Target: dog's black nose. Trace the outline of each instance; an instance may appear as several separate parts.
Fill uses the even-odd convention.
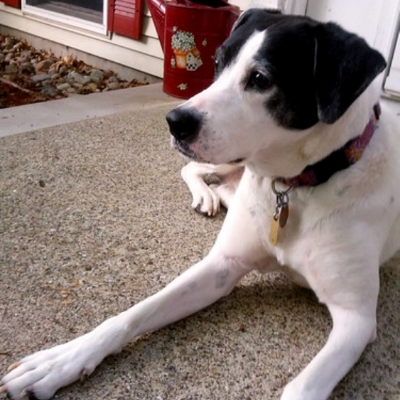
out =
[[[187,142],[194,141],[198,135],[201,127],[203,118],[202,114],[193,108],[187,108],[179,107],[181,108],[176,108],[169,112],[166,117],[170,129],[170,133],[178,140],[183,140]]]

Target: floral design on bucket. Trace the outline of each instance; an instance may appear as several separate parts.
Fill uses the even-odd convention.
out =
[[[203,63],[201,57],[200,52],[196,46],[194,35],[192,33],[180,30],[174,27],[174,32],[175,32],[172,36],[171,45],[173,52],[175,56],[175,66],[171,61],[171,66],[181,69],[185,69],[189,71],[196,71]]]
[[[188,89],[188,84],[186,83],[182,83],[178,85],[177,84],[177,88],[183,91]]]

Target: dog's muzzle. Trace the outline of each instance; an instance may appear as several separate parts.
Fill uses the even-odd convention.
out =
[[[175,137],[178,142],[184,142],[187,144],[195,141],[200,131],[203,121],[203,115],[194,108],[190,108],[178,107],[169,112],[166,117],[170,130],[171,135]]]

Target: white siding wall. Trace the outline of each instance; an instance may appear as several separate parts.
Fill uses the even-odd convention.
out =
[[[51,38],[51,40],[64,46],[97,56],[157,77],[163,77],[163,54],[157,34],[146,4],[145,6],[142,40],[134,40],[114,34],[110,37],[102,35],[43,19],[36,16],[25,14],[20,10],[7,6],[0,2],[0,33],[1,26],[27,34],[46,39]],[[289,0],[232,0],[228,3],[239,6],[243,10],[254,4],[265,7],[275,8]]]
[[[379,50],[387,57],[394,34],[397,18],[400,8],[400,0],[315,0],[308,0],[307,5],[307,15],[321,21],[333,21],[338,23],[348,30],[356,33],[365,38],[368,43]]]

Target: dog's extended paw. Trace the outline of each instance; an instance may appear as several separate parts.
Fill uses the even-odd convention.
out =
[[[280,400],[325,400],[329,394],[329,390],[328,393],[318,388],[318,384],[308,387],[301,378],[302,377],[298,376],[292,381],[287,384],[282,394]]]
[[[89,359],[87,349],[82,340],[78,339],[65,344],[35,353],[10,366],[10,372],[1,380],[0,387],[0,393],[7,393],[10,398],[18,400],[35,399],[50,399],[59,388],[66,386],[75,381],[84,378],[92,373],[97,364],[89,363]]]

